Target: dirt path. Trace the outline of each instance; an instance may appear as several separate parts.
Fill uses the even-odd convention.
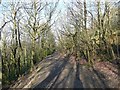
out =
[[[49,56],[37,65],[35,70],[30,74],[20,78],[15,84],[10,87],[15,88],[105,88],[118,87],[118,83],[116,83],[112,86],[111,87],[106,79],[105,75],[98,71],[92,68],[87,68],[87,67],[74,62],[74,57],[72,56],[64,56],[57,54],[59,53],[54,53],[53,55]]]

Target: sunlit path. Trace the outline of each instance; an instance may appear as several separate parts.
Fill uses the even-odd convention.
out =
[[[59,55],[58,53],[54,53],[54,54],[48,57],[37,65],[35,70],[30,74],[23,77],[14,84],[11,88],[107,88],[118,87],[118,81],[114,80],[114,79],[109,81],[108,78],[110,76],[105,76],[105,74],[100,71],[97,70],[90,67],[91,68],[89,68],[84,65],[79,64],[81,63],[74,63],[76,62],[71,60],[71,58],[74,56],[67,56]],[[116,81],[116,83],[113,82]],[[44,61],[44,65],[43,63]]]

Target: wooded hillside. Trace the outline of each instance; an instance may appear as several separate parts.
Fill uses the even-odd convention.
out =
[[[65,9],[63,12],[59,7],[61,0],[54,2],[49,2],[41,0],[31,0],[31,2],[25,2],[21,1],[9,2],[5,3],[1,3],[2,9],[3,9],[2,14],[0,30],[1,48],[2,73],[2,83],[3,87],[9,87],[15,81],[20,77],[29,73],[33,71],[36,65],[49,55],[53,54],[54,52],[58,52],[64,55],[73,55],[75,58],[75,62],[84,60],[86,65],[90,66],[94,65],[96,61],[107,61],[113,63],[119,67],[120,65],[120,13],[119,2],[109,2],[106,0],[103,2],[99,0],[92,2],[87,1],[89,0],[83,0],[85,1],[80,0],[70,1],[69,3],[65,2],[63,4]]]

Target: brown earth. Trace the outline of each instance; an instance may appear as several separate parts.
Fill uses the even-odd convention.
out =
[[[42,61],[38,64],[37,64],[31,73],[21,77],[12,85],[11,84],[11,88],[120,88],[119,81],[119,75],[117,66],[109,62],[95,62],[94,66],[92,67],[88,67],[85,65],[83,65],[87,62],[85,60],[79,61],[81,62],[76,63],[74,59],[76,58],[74,56],[66,55],[62,55],[58,53],[54,53],[54,54],[47,57]]]

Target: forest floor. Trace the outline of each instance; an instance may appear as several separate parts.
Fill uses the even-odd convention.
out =
[[[118,71],[117,66],[111,63],[107,62],[95,62],[94,66],[92,67],[88,67],[88,66],[81,63],[82,61],[76,63],[74,59],[76,58],[73,56],[62,55],[58,53],[55,53],[47,57],[38,64],[37,64],[32,72],[26,75],[21,77],[12,85],[11,84],[11,88],[120,88],[119,81],[120,80]]]

